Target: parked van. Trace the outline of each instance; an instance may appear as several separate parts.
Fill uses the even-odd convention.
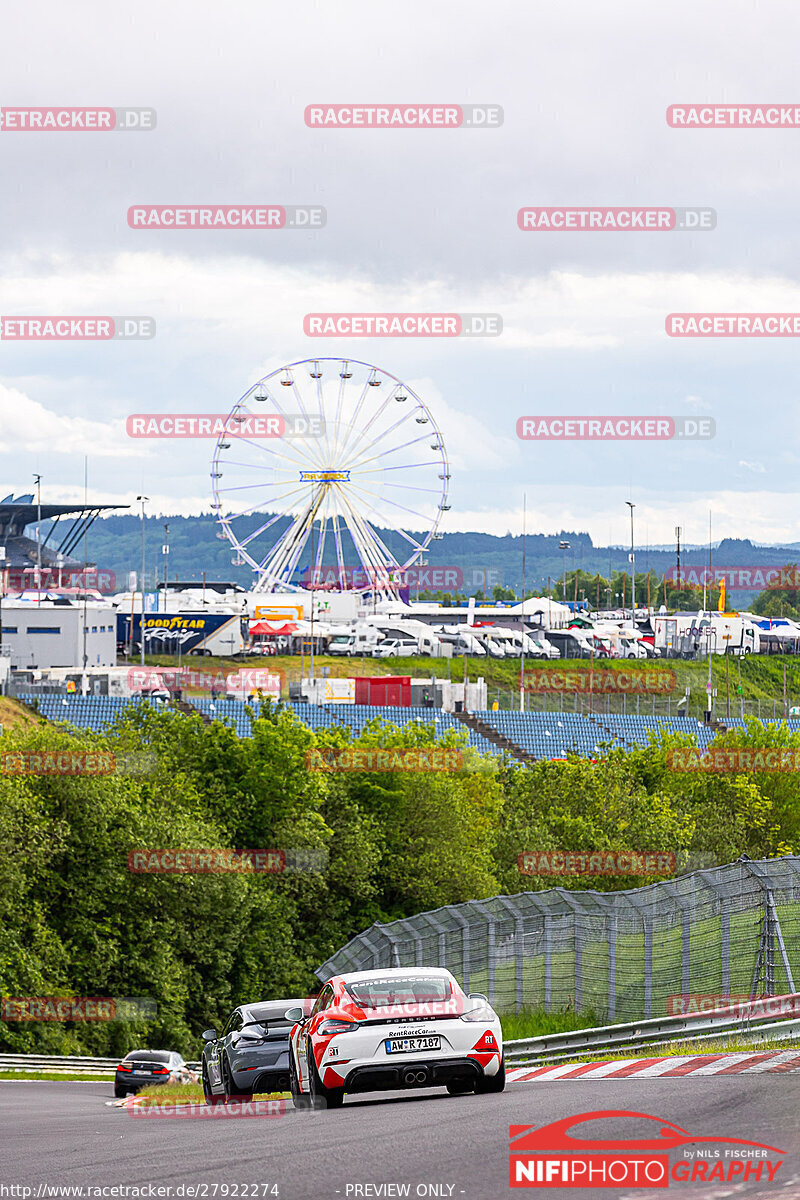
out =
[[[419,652],[416,640],[409,638],[385,638],[371,649],[372,656],[377,658],[400,657],[416,656]]]

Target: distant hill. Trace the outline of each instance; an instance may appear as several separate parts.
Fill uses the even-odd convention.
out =
[[[147,518],[145,528],[146,574],[150,586],[155,569],[163,579],[164,563],[162,545],[169,540],[169,577],[201,581],[204,571],[208,579],[227,579],[249,587],[254,576],[250,568],[233,564],[234,551],[212,514],[193,517]],[[440,540],[433,542],[425,558],[429,566],[449,566],[462,570],[466,592],[481,590],[485,574],[488,593],[496,582],[520,592],[522,581],[522,535],[448,532]],[[560,580],[564,566],[608,577],[613,572],[630,570],[628,547],[596,547],[588,533],[565,530],[554,535],[529,532],[525,540],[526,589],[529,593],[546,589],[548,579]],[[115,572],[119,591],[127,587],[128,571],[141,569],[141,523],[136,515],[112,515],[95,521],[86,538],[86,559]],[[756,546],[748,539],[725,539],[713,548],[712,563],[720,566],[767,565],[797,561],[800,556],[800,545]],[[636,548],[636,573],[652,570],[661,576],[676,564],[674,548]],[[703,566],[707,561],[707,547],[682,547],[681,564]],[[408,554],[408,543],[392,530],[379,530],[386,545],[398,556]],[[281,517],[272,528],[275,540],[289,521]],[[267,513],[251,515],[251,530],[263,524]],[[311,554],[307,551],[300,569],[311,567]],[[73,554],[82,559],[84,554],[82,541]],[[570,548],[562,556],[560,541],[570,542]],[[324,558],[332,563],[332,544]],[[163,525],[170,526],[167,538]]]

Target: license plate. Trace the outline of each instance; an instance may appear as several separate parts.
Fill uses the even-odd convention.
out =
[[[401,1053],[414,1053],[440,1049],[440,1036],[436,1035],[393,1039],[385,1039],[386,1054]]]

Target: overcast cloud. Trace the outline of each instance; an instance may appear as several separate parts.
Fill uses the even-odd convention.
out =
[[[273,5],[145,0],[133,7],[35,2],[6,10],[0,60],[3,106],[127,105],[156,108],[158,127],[149,133],[0,133],[0,314],[150,314],[158,327],[153,340],[79,344],[0,341],[0,461],[5,492],[28,492],[36,470],[49,501],[82,499],[85,454],[92,498],[126,504],[144,490],[154,511],[190,513],[208,509],[212,442],[131,443],[123,430],[129,412],[226,412],[262,373],[298,359],[339,354],[375,363],[414,387],[439,423],[452,465],[450,505],[443,530],[520,531],[524,493],[530,531],[588,530],[597,542],[628,540],[627,498],[635,500],[641,538],[668,543],[677,523],[688,541],[703,541],[711,509],[714,535],[795,541],[798,491],[797,339],[674,339],[664,332],[670,311],[800,311],[797,203],[800,130],[671,130],[664,112],[676,102],[800,103],[795,57],[800,13],[791,2],[621,3],[357,3]],[[711,415],[718,431],[714,440],[670,443],[529,443],[515,436],[518,416],[536,414]],[[633,205],[713,207],[718,227],[709,232],[520,233],[515,216],[522,205]],[[308,103],[384,102],[497,103],[505,112],[501,128],[442,130],[307,129],[303,120]],[[302,331],[306,312],[499,312],[504,334],[484,339],[311,338]],[[322,204],[328,224],[315,231],[138,230],[126,225],[129,205],[208,204]]]

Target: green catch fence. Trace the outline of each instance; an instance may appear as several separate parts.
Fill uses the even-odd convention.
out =
[[[448,967],[466,991],[484,993],[498,1012],[592,1010],[608,1022],[637,1020],[681,1011],[687,997],[743,997],[795,993],[795,974],[800,978],[800,857],[786,856],[778,859],[753,861],[744,858],[732,864],[699,870],[637,889],[609,893],[559,888],[494,897],[445,907],[388,923],[376,923],[355,937],[317,969],[319,979],[370,969],[436,966]]]

